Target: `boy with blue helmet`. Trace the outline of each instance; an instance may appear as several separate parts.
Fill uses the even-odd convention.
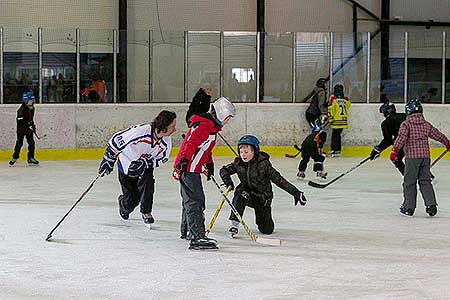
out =
[[[272,182],[290,194],[294,197],[294,205],[301,204],[302,206],[306,204],[306,199],[303,192],[290,183],[272,166],[267,153],[260,151],[259,141],[254,135],[244,135],[238,142],[239,157],[236,157],[233,162],[221,168],[220,172],[220,176],[227,188],[234,189],[234,184],[230,176],[237,173],[240,182],[234,193],[233,203],[240,215],[242,216],[246,206],[254,208],[255,212],[256,223],[260,232],[264,234],[271,234],[274,230],[274,224],[271,211],[271,204],[273,199]],[[238,233],[239,220],[232,212],[230,216],[231,225],[229,229],[229,232],[232,238]]]
[[[17,139],[12,159],[9,163],[10,167],[14,165],[19,157],[24,138],[26,137],[28,145],[28,164],[33,165],[37,165],[40,163],[34,158],[35,152],[35,143],[32,134],[36,132],[36,127],[34,123],[34,106],[35,98],[33,92],[29,91],[24,93],[22,97],[22,106],[18,109],[16,118],[17,126]]]

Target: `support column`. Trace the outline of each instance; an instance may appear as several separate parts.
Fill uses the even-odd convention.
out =
[[[42,97],[43,93],[42,90],[43,86],[42,69],[43,64],[42,63],[42,29],[40,26],[38,29],[38,75],[39,95],[39,102],[37,102],[43,104]]]
[[[119,0],[119,37],[117,59],[117,81],[118,87],[117,98],[117,102],[127,102],[127,98],[128,94],[127,89],[127,35],[127,0]]]
[[[389,54],[390,29],[389,24],[384,21],[390,19],[390,0],[382,0],[382,17],[381,15],[382,20],[380,24],[381,34],[381,44],[380,74],[380,102],[383,102],[384,99],[381,95],[384,94],[383,87],[384,89],[384,81],[390,80],[390,59],[389,61],[390,53]]]
[[[264,53],[265,49],[265,0],[257,0],[257,32],[259,32],[259,40],[258,47],[257,52],[258,50],[259,55],[257,55],[258,59],[257,64],[260,67],[256,70],[259,73],[258,78],[258,83],[259,85],[257,97],[257,102],[263,101],[264,97],[264,87],[265,57]]]

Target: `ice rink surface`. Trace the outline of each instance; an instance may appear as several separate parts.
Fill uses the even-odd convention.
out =
[[[227,234],[229,209],[225,204],[211,236],[218,240],[219,250],[214,252],[189,251],[187,242],[179,239],[180,200],[178,183],[171,179],[172,161],[155,172],[156,188],[153,214],[156,220],[152,230],[145,227],[137,209],[126,222],[120,219],[116,200],[120,190],[116,172],[100,179],[54,234],[52,242],[44,242],[45,237],[96,176],[98,161],[43,162],[37,167],[28,167],[22,160],[12,169],[4,162],[0,163],[0,299],[203,299],[336,299],[379,300],[450,299],[450,161],[444,159],[432,170],[439,182],[434,186],[440,207],[435,218],[426,216],[420,195],[415,215],[411,218],[399,216],[398,209],[402,201],[401,176],[386,158],[365,164],[326,189],[314,189],[295,179],[298,159],[272,158],[273,165],[289,180],[307,193],[308,203],[306,207],[294,207],[292,197],[274,186],[273,212],[276,228],[273,237],[283,239],[280,247],[258,245],[251,241],[242,228],[237,239],[230,239]],[[330,179],[359,162],[358,158],[332,158],[325,162]],[[206,219],[208,223],[220,199],[217,188],[205,179],[204,186],[207,198]],[[252,209],[247,209],[243,218],[258,235]],[[232,158],[216,158],[217,170]],[[309,168],[308,176],[315,180]]]

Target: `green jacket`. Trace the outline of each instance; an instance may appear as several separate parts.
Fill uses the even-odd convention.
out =
[[[290,183],[274,168],[269,160],[270,156],[264,152],[260,152],[254,155],[256,156],[248,163],[243,162],[241,158],[237,157],[235,159],[232,163],[221,168],[220,175],[224,183],[229,186],[230,181],[232,184],[231,175],[233,174],[237,174],[241,183],[236,188],[236,193],[244,190],[250,193],[251,196],[257,198],[260,202],[266,206],[271,206],[273,194],[271,181],[279,187],[293,196],[300,191],[295,186]]]

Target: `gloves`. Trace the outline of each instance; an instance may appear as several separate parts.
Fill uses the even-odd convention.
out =
[[[378,148],[379,147],[375,146],[374,147],[371,153],[370,154],[370,160],[373,160],[379,157],[381,152]]]
[[[231,178],[223,180],[224,184],[227,188],[227,189],[230,188],[230,191],[233,191],[235,187],[233,181],[232,182]]]
[[[446,145],[446,150],[449,151],[450,151],[450,143],[449,141]]]
[[[108,146],[105,151],[103,158],[100,165],[98,173],[102,175],[102,177],[105,175],[109,175],[113,170],[114,164],[116,160],[116,155],[110,147]]]
[[[306,204],[307,200],[303,192],[299,191],[294,195],[294,205],[297,206],[299,202],[301,206],[307,205]]]
[[[214,164],[215,163],[211,162],[204,165],[204,166],[206,170],[207,174],[206,173],[207,177],[207,181],[211,180],[211,177],[214,176]]]
[[[390,154],[390,160],[394,162],[397,161],[397,157],[399,150],[397,147],[393,147],[393,148]]]
[[[135,161],[132,161],[128,169],[128,176],[133,177],[141,177],[147,169],[151,168],[153,165],[152,161],[147,159],[143,157],[142,157]]]
[[[36,127],[34,123],[32,122],[30,122],[29,127],[29,128],[32,132],[36,132]]]
[[[181,158],[179,162],[175,167],[173,173],[173,178],[178,181],[179,181],[183,173],[184,173],[187,171],[187,167],[189,162],[187,158]]]

